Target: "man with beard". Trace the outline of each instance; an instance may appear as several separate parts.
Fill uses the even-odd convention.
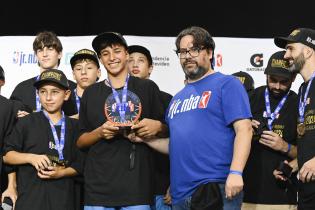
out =
[[[277,46],[281,48],[285,48],[286,52],[284,58],[289,60],[290,69],[289,70],[295,73],[299,73],[303,77],[304,81],[299,90],[298,99],[299,97],[298,114],[298,124],[297,128],[298,136],[297,142],[298,150],[298,156],[297,154],[299,172],[298,207],[299,210],[311,210],[315,209],[315,119],[315,86],[312,82],[315,75],[315,31],[308,28],[297,28],[287,37],[277,37],[273,40]]]
[[[284,181],[275,179],[273,172],[278,166],[280,162],[289,161],[296,157],[296,132],[297,122],[296,124],[297,114],[296,109],[298,102],[296,93],[289,91],[296,75],[288,70],[288,62],[282,58],[286,51],[278,51],[271,56],[268,62],[265,72],[267,80],[267,85],[256,88],[250,95],[250,99],[251,109],[253,117],[252,124],[256,131],[252,140],[251,152],[244,171],[244,202],[242,206],[242,210],[250,210],[254,209],[283,210],[296,209],[296,190],[290,179]]]
[[[250,143],[252,136],[251,115],[248,97],[244,88],[237,78],[214,71],[212,66],[215,44],[207,30],[194,26],[181,31],[176,40],[177,54],[185,74],[188,79],[184,88],[173,97],[166,116],[170,131],[170,139],[158,139],[147,141],[129,135],[131,141],[144,141],[150,146],[162,152],[169,153],[170,157],[172,208],[176,210],[200,209],[201,204],[211,210],[222,209],[240,209],[242,198],[243,179],[242,172],[247,160],[250,149]]]

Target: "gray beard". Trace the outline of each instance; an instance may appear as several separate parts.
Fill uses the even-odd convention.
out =
[[[183,67],[184,72],[188,79],[189,78],[191,80],[195,80],[199,79],[206,74],[208,70],[204,68],[199,66],[198,68],[191,72],[184,68]]]

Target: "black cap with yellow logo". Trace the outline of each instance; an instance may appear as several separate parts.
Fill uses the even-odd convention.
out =
[[[53,69],[48,69],[41,73],[39,77],[34,84],[34,85],[38,90],[43,84],[50,83],[54,83],[66,89],[69,89],[69,85],[68,80],[66,76],[61,70]]]
[[[100,68],[100,67],[97,55],[94,51],[87,49],[82,49],[74,53],[73,57],[71,57],[70,62],[72,68],[72,70],[77,60],[89,59],[93,61],[94,61],[98,68]]]
[[[276,37],[274,40],[275,45],[279,47],[284,49],[288,43],[301,43],[314,49],[315,49],[315,30],[307,28],[299,28],[294,30],[293,30],[289,36],[287,37]]]
[[[245,88],[247,92],[252,91],[254,88],[254,82],[253,78],[249,73],[241,71],[237,72],[236,72],[232,74],[234,76],[238,78],[241,82]]]
[[[268,64],[266,68],[264,73],[268,75],[273,75],[282,77],[286,78],[291,79],[295,74],[288,70],[289,65],[288,61],[284,59],[284,57],[285,51],[279,51],[275,53],[269,58]]]

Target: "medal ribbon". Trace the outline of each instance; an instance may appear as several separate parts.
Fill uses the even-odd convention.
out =
[[[78,95],[77,94],[77,89],[75,89],[74,92],[75,93],[76,105],[78,113],[79,113],[80,107],[80,100]]]
[[[307,86],[304,96],[303,101],[302,100],[302,89],[301,92],[299,102],[299,121],[300,123],[304,123],[304,115],[305,109],[307,98],[311,84],[315,76],[315,71],[312,75],[310,80]]]
[[[36,97],[36,112],[42,111],[41,110],[41,106],[38,93],[36,89],[35,93]],[[40,76],[39,74],[36,78],[36,81],[38,81],[40,77]]]
[[[269,91],[267,87],[266,86],[265,93],[265,102],[266,110],[268,121],[268,126],[269,130],[272,130],[272,125],[273,121],[277,118],[277,114],[278,115],[286,100],[290,92],[290,89],[288,92],[281,100],[277,106],[274,112],[272,114],[271,112],[269,96]]]
[[[64,112],[62,112],[61,127],[61,129],[60,140],[59,140],[56,129],[55,128],[53,123],[46,112],[47,111],[43,111],[44,114],[49,121],[50,125],[53,135],[55,144],[55,148],[57,149],[59,157],[59,160],[64,160],[63,151],[65,143],[65,117]]]
[[[118,108],[121,119],[120,122],[125,122],[126,103],[127,99],[127,90],[129,78],[129,74],[128,73],[122,92],[122,100],[120,100],[118,92],[113,88],[109,79],[108,80],[109,85],[111,86],[115,101],[116,101],[117,107]]]

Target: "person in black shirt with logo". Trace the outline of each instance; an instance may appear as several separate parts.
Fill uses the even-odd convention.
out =
[[[40,73],[48,69],[56,68],[59,66],[62,55],[62,51],[63,47],[58,37],[53,32],[47,31],[42,32],[38,33],[33,43],[33,49],[36,55],[38,62]],[[34,111],[40,111],[41,107],[38,95],[35,88],[32,84],[39,78],[37,76],[23,81],[16,86],[11,95],[10,99],[21,101],[25,105],[25,109],[18,111],[18,117],[22,117]],[[63,110],[67,116],[71,116],[77,114],[74,100],[67,100],[63,105]],[[71,93],[75,89],[76,85],[73,81],[69,81]]]
[[[251,150],[244,172],[244,202],[242,206],[242,210],[262,209],[274,209],[278,210],[287,209],[296,209],[296,187],[288,180],[287,182],[274,178],[273,171],[278,168],[279,164],[285,161],[289,162],[296,157],[296,129],[297,125],[296,120],[297,114],[296,110],[297,104],[297,95],[290,89],[296,75],[287,70],[288,64],[283,58],[285,51],[280,51],[273,54],[270,58],[265,72],[267,79],[267,85],[256,88],[250,95],[250,99],[251,109],[253,116],[252,124],[256,132],[253,136]]]
[[[298,175],[299,179],[298,200],[298,210],[315,210],[315,119],[315,85],[313,79],[315,76],[315,30],[307,28],[297,28],[291,32],[291,34],[287,37],[277,37],[273,40],[277,46],[281,48],[285,48],[286,52],[284,58],[289,60],[290,66],[289,70],[295,73],[299,73],[303,77],[304,82],[299,89],[298,99],[299,97],[298,114],[298,125],[297,129],[298,135],[297,143],[298,149],[298,154],[297,158],[299,171]]]
[[[83,93],[79,115],[80,129],[81,134],[77,142],[78,147],[88,150],[85,165],[84,175],[85,189],[85,210],[127,209],[148,210],[153,202],[154,193],[153,189],[154,173],[153,151],[146,144],[130,142],[125,136],[130,132],[137,132],[137,130],[130,130],[130,126],[145,118],[163,121],[164,112],[159,96],[160,91],[157,85],[153,81],[140,79],[129,75],[127,63],[129,57],[127,44],[125,40],[119,33],[113,32],[107,32],[97,35],[93,40],[92,45],[102,63],[107,71],[108,79],[89,86]],[[146,129],[141,136],[147,135]],[[159,130],[164,130],[163,124]]]
[[[43,108],[41,112],[32,113],[18,120],[12,132],[5,140],[4,153],[4,163],[17,166],[17,183],[18,197],[15,208],[16,210],[23,209],[41,210],[45,209],[50,210],[75,210],[74,205],[74,185],[72,177],[82,172],[83,167],[83,163],[80,152],[76,146],[76,140],[78,136],[78,120],[67,117],[61,109],[63,103],[70,95],[68,80],[62,71],[53,69],[46,69],[40,76],[34,85],[38,91],[40,102]]]

